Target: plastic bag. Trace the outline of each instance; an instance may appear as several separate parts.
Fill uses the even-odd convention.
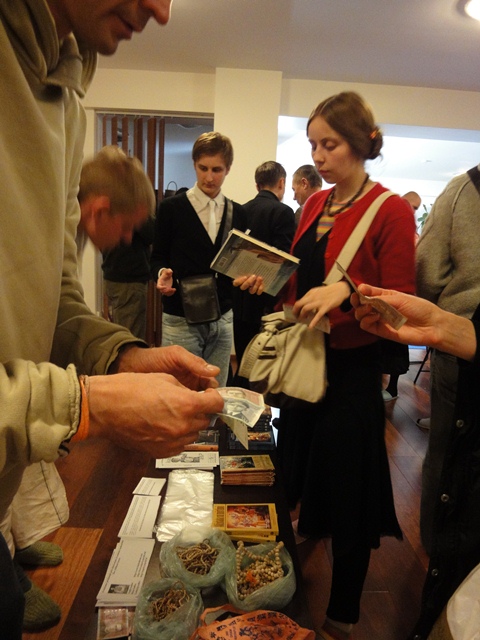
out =
[[[284,608],[290,601],[296,591],[296,581],[292,558],[283,546],[280,550],[280,557],[284,574],[283,578],[279,578],[248,595],[243,599],[239,599],[237,587],[236,553],[231,554],[231,564],[225,578],[225,584],[226,592],[229,602],[236,607],[245,611],[253,611],[257,609],[267,609],[278,610]],[[247,547],[248,551],[261,557],[276,547],[276,543],[271,542]],[[244,555],[241,565],[242,569],[254,562]]]
[[[160,552],[160,563],[162,572],[165,576],[178,578],[185,584],[198,588],[211,587],[222,583],[225,575],[230,566],[231,553],[234,552],[234,546],[227,534],[219,529],[199,527],[187,527],[169,541],[163,543]],[[176,552],[176,546],[187,547],[200,543],[206,539],[210,546],[218,550],[218,554],[213,565],[207,574],[198,574],[188,570]]]
[[[157,540],[161,542],[167,541],[184,529],[186,523],[197,526],[211,527],[213,510],[214,478],[213,472],[195,469],[175,469],[169,472],[167,490],[155,529]]]
[[[200,615],[203,610],[203,604],[200,593],[197,589],[181,583],[178,579],[166,578],[150,583],[143,587],[138,600],[133,623],[133,640],[187,640],[198,626]],[[160,597],[170,589],[185,589],[190,598],[174,611],[158,622],[154,619],[150,610],[152,601]]]
[[[285,615],[274,611],[258,610],[248,613],[242,612],[229,604],[214,608],[206,609],[201,616],[200,625],[189,640],[224,640],[242,637],[257,638],[264,640],[279,640],[287,638],[291,640],[315,640],[315,634],[313,630],[303,628]]]

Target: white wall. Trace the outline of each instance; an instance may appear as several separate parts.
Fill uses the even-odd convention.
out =
[[[225,193],[241,203],[254,196],[253,175],[256,166],[266,160],[275,158],[277,145],[278,115],[306,118],[319,101],[332,94],[344,90],[356,90],[371,103],[378,121],[398,125],[441,127],[452,129],[477,129],[480,110],[480,93],[399,86],[283,79],[280,73],[260,70],[244,70],[218,69],[215,74],[199,74],[99,69],[84,101],[88,116],[89,125],[85,150],[90,154],[95,148],[95,110],[129,111],[194,115],[213,115],[216,128],[232,138],[236,154],[233,168],[225,184]],[[88,301],[94,301],[99,297],[95,290],[95,268],[87,254],[84,261],[84,282]],[[277,160],[285,164],[290,176],[293,171],[288,165],[288,152],[284,159],[280,150]],[[311,161],[307,144],[305,162]],[[396,186],[387,184],[392,190]]]

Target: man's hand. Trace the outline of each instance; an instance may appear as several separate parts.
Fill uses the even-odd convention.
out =
[[[157,282],[156,287],[162,295],[167,296],[172,296],[176,292],[176,288],[173,287],[173,271],[168,268],[164,268],[161,270],[161,274],[158,278]]]
[[[240,276],[233,280],[233,285],[240,288],[240,289],[248,292],[253,295],[261,295],[264,291],[264,281],[262,276],[257,276],[253,274],[248,276]]]
[[[121,352],[116,361],[113,372],[165,373],[175,377],[182,385],[196,391],[218,387],[218,383],[215,377],[220,373],[220,369],[214,365],[210,365],[203,359],[189,352],[179,345],[146,349],[132,345]]]
[[[147,453],[156,458],[172,456],[184,450],[186,445],[197,438],[199,430],[208,428],[213,415],[222,411],[224,402],[220,395],[212,389],[199,393],[186,388],[171,375],[157,373],[122,373],[108,376],[89,376],[90,435],[107,438],[122,447]]]

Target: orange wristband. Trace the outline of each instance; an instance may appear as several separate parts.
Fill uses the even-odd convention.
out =
[[[81,392],[81,413],[80,420],[76,434],[72,437],[71,442],[77,442],[86,439],[89,433],[89,381],[87,375],[80,375],[79,380]]]

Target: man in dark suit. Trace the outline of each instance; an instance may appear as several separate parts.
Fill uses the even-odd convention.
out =
[[[305,202],[312,194],[321,190],[322,184],[322,180],[315,166],[307,164],[299,167],[292,176],[292,189],[294,193],[294,199],[299,205],[298,209],[295,212],[295,222],[297,227],[298,225]]]
[[[286,180],[286,171],[282,165],[274,161],[267,161],[257,168],[255,174],[255,181],[258,192],[255,198],[243,205],[247,215],[247,225],[253,237],[284,251],[289,252],[295,230],[294,212],[291,208],[281,202],[285,192]],[[238,366],[249,342],[259,330],[262,316],[272,312],[277,299],[265,293],[259,296],[253,296],[247,291],[234,289],[234,338],[235,350]],[[248,383],[246,379],[235,376],[234,385],[248,387]]]

